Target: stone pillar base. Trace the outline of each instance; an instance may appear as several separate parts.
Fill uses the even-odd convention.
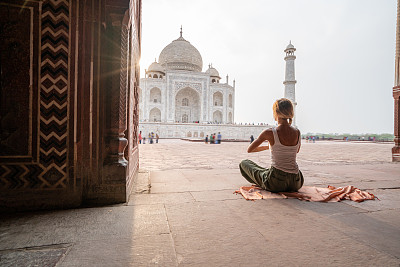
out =
[[[400,146],[396,146],[392,148],[392,162],[400,162]]]
[[[127,192],[127,164],[108,164],[103,166],[103,179],[100,184],[89,186],[87,195],[85,197],[85,204],[90,205],[104,205],[121,203],[128,202],[129,192]]]

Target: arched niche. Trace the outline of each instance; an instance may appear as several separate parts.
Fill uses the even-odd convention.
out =
[[[213,115],[213,122],[218,123],[222,123],[222,112],[218,110],[214,112]]]
[[[150,114],[149,119],[151,122],[161,122],[161,113],[160,109],[156,108],[154,108],[150,110]]]
[[[215,92],[213,95],[213,105],[216,106],[223,106],[223,96],[221,92]]]
[[[228,117],[228,123],[231,123],[229,124],[233,123],[233,117],[232,112],[229,112]]]
[[[161,103],[161,90],[159,88],[155,87],[150,90],[150,102],[153,103]]]
[[[232,94],[229,94],[229,100],[228,98],[229,106],[231,109],[233,105],[233,99]]]
[[[189,116],[187,114],[183,114],[182,117],[181,122],[186,123],[190,122],[189,121]]]
[[[199,93],[195,90],[189,87],[187,87],[178,91],[175,97],[175,121],[178,122],[189,122],[187,123],[197,122],[200,120],[200,116],[201,110]]]

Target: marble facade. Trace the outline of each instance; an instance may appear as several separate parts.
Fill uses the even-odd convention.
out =
[[[141,122],[138,129],[142,132],[142,136],[147,138],[149,133],[153,132],[158,134],[162,138],[186,138],[203,139],[207,135],[220,132],[223,139],[238,140],[250,140],[250,136],[253,135],[255,139],[262,131],[273,126],[267,124],[259,125],[249,125],[227,124],[209,124],[187,123],[175,123],[153,122]]]
[[[139,117],[141,124],[148,123],[162,123],[170,125],[177,123],[181,125],[185,125],[185,123],[196,125],[205,124],[233,124],[234,118],[235,80],[231,86],[227,75],[225,83],[220,82],[221,78],[218,71],[211,64],[205,72],[202,72],[203,65],[201,56],[197,49],[182,37],[182,30],[180,37],[172,42],[164,48],[159,57],[159,62],[153,62],[146,71],[146,77],[140,79],[139,102]],[[144,126],[140,126],[140,129],[144,130]],[[194,126],[188,126],[191,130]]]

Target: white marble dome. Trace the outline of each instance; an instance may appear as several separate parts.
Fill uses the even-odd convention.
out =
[[[209,74],[211,77],[216,77],[220,78],[219,73],[215,68],[211,66],[212,67],[209,67],[205,73]]]
[[[162,50],[159,57],[159,62],[161,66],[168,70],[184,70],[201,72],[203,64],[201,55],[197,49],[181,36],[179,38],[173,41]]]
[[[158,63],[156,62],[154,62],[149,66],[148,71],[151,72],[160,72],[164,73],[165,71],[163,67]]]

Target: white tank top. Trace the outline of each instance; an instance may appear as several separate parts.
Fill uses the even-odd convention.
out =
[[[272,128],[274,139],[274,144],[271,148],[271,166],[283,171],[290,173],[298,173],[299,169],[296,160],[298,149],[301,143],[301,136],[299,133],[299,138],[297,144],[293,146],[286,146],[280,143],[279,137],[275,127]]]

